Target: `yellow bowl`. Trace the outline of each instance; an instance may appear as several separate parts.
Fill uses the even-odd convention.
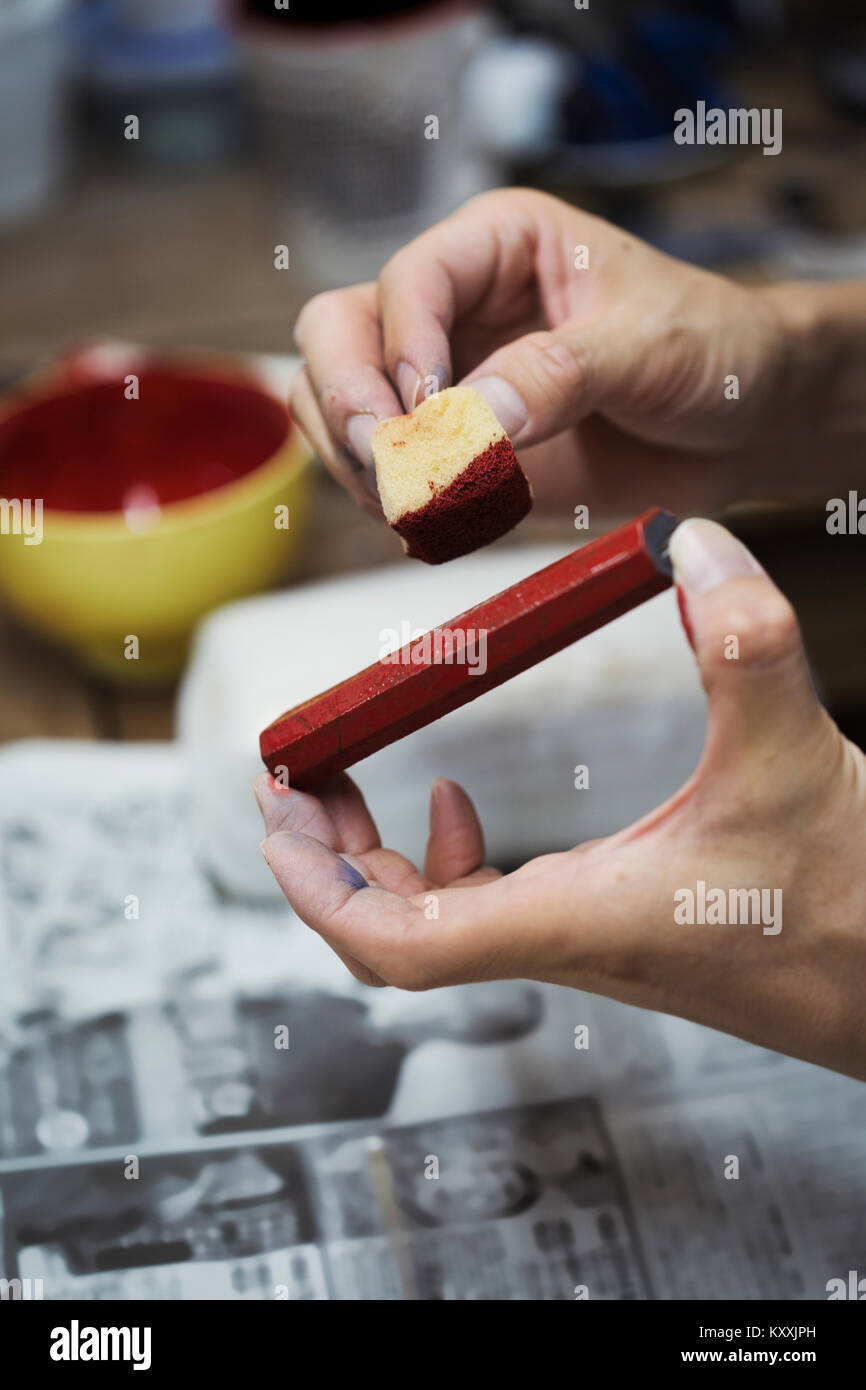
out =
[[[301,543],[310,501],[309,451],[298,429],[288,422],[286,438],[276,453],[246,474],[212,490],[165,504],[135,531],[121,511],[85,512],[43,508],[41,543],[15,529],[16,514],[7,507],[0,512],[0,592],[9,608],[32,627],[72,648],[87,669],[115,680],[142,682],[169,679],[181,669],[193,627],[215,606],[267,587],[280,577]],[[273,395],[263,381],[234,364],[168,363],[208,380],[225,379],[259,387],[264,395]],[[11,413],[57,392],[57,376],[20,395],[0,412],[0,423]]]

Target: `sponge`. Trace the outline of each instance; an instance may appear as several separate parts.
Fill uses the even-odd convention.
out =
[[[386,521],[401,537],[408,554],[432,564],[442,563],[487,545],[514,527],[531,510],[532,492],[506,434],[486,399],[468,385],[445,389],[421,402],[411,414],[381,421],[371,438],[378,488]]]

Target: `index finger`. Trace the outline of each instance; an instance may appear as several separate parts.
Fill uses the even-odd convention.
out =
[[[295,326],[295,341],[306,360],[306,370],[326,427],[337,444],[346,448],[368,468],[372,469],[371,436],[378,422],[400,413],[400,402],[385,374],[375,287],[369,284],[361,284],[339,291],[330,291],[317,295],[304,306]]]
[[[531,194],[518,190],[500,190],[471,200],[450,217],[432,227],[396,253],[381,271],[378,283],[378,301],[386,372],[396,385],[406,410],[411,410],[424,396],[451,384],[454,372],[450,338],[456,320],[494,293],[502,296],[503,309],[515,301],[521,288],[534,279],[538,227]]]

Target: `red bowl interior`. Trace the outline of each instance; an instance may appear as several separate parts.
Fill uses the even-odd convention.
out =
[[[41,498],[46,508],[66,511],[105,512],[174,502],[208,492],[244,477],[276,454],[286,439],[289,427],[288,409],[251,383],[185,373],[173,368],[150,366],[138,370],[138,399],[126,399],[124,378],[81,384],[23,405],[0,420],[0,497]]]

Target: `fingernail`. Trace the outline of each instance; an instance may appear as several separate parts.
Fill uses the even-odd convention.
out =
[[[432,821],[433,816],[437,815],[442,804],[443,783],[443,779],[437,776],[432,781],[430,793],[429,813]]]
[[[409,363],[402,360],[398,365],[395,372],[395,380],[400,397],[407,412],[412,411],[416,405],[421,381],[421,377],[417,370]]]
[[[373,458],[371,446],[371,440],[377,426],[378,422],[374,414],[362,413],[351,416],[346,425],[346,437],[349,448],[357,459],[370,471],[373,467]]]
[[[424,380],[424,392],[425,398],[435,393],[441,392],[448,388],[450,379],[450,373],[449,369],[442,365],[438,365]]]
[[[364,468],[361,474],[361,481],[371,497],[379,504],[380,500],[378,489],[375,468]]]
[[[507,435],[513,439],[526,424],[528,419],[528,412],[520,395],[510,383],[500,376],[490,375],[466,382],[487,400],[500,422]]]
[[[742,543],[721,525],[705,519],[689,519],[681,524],[672,535],[669,548],[676,581],[689,593],[701,594],[735,577],[764,574],[764,570]]]

